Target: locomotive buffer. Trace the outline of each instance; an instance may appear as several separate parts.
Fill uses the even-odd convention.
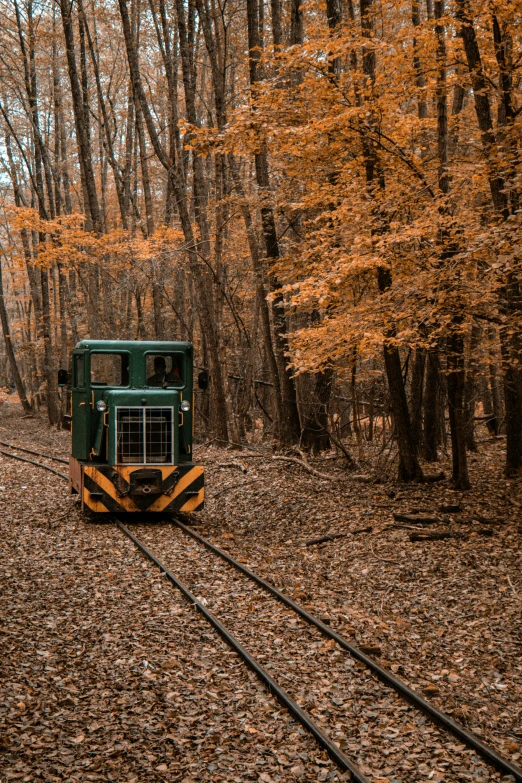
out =
[[[68,409],[63,425],[72,430],[72,452],[69,462],[69,482],[71,492],[80,494],[82,508],[94,513],[127,512],[153,512],[168,513],[202,510],[204,501],[204,467],[192,462],[193,432],[193,345],[186,342],[125,341],[85,340],[78,343],[72,354],[72,375],[65,370],[59,370],[58,384],[67,389]],[[198,380],[199,388],[208,388],[207,372],[200,372]]]

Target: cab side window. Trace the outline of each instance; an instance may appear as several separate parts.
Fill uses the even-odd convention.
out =
[[[96,386],[129,386],[129,359],[127,355],[111,353],[91,353],[91,385]]]
[[[165,354],[146,354],[146,380],[147,386],[162,388],[183,386],[182,361],[182,354]]]
[[[74,355],[73,376],[73,386],[77,388],[83,389],[85,386],[85,355]]]

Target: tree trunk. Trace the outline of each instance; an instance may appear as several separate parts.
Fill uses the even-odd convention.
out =
[[[472,328],[471,338],[469,348],[469,354],[466,363],[464,398],[464,434],[467,450],[471,452],[477,452],[478,449],[475,437],[475,418],[476,400],[478,389],[476,373],[475,355],[479,347],[481,332],[475,323]]]
[[[411,403],[412,435],[416,450],[420,454],[422,439],[422,411],[424,391],[424,383],[426,359],[426,350],[423,348],[417,348],[415,352],[415,359],[413,365],[411,383]]]
[[[15,354],[10,331],[8,317],[5,304],[3,283],[2,262],[0,258],[0,318],[5,344],[6,352],[12,377],[25,414],[30,415],[32,412],[31,406],[27,398],[25,387],[20,374]]]
[[[87,227],[98,233],[102,231],[101,217],[96,189],[89,135],[89,123],[88,110],[78,71],[75,50],[74,31],[72,15],[73,9],[73,0],[60,0],[60,8],[65,41],[69,78],[70,82],[77,143],[85,211],[87,215]]]
[[[392,412],[399,453],[399,464],[398,477],[400,481],[423,481],[423,476],[413,439],[406,394],[403,379],[399,352],[397,348],[387,345],[384,350],[384,360],[390,394]]]
[[[490,357],[488,364],[489,374],[489,382],[491,389],[492,405],[494,420],[494,434],[498,435],[505,431],[504,412],[502,398],[501,386],[497,369],[497,357]],[[493,343],[494,331],[492,328],[488,333]]]
[[[510,339],[510,335],[506,335],[501,341],[502,358],[504,363],[504,389],[505,421],[507,438],[506,443],[506,461],[505,472],[508,477],[516,476],[522,468],[522,410],[521,406],[522,394],[522,383],[520,370],[518,369],[522,353],[519,349],[517,339]]]
[[[454,489],[465,490],[471,489],[468,472],[465,431],[465,415],[464,400],[465,378],[464,353],[464,340],[462,334],[454,333],[448,341],[448,353],[447,358],[448,376],[447,380],[448,394],[448,402],[452,450],[452,474]]]
[[[464,340],[462,334],[462,319],[460,315],[454,315],[450,326],[452,333],[448,342],[447,370],[448,398],[452,451],[453,479],[454,486],[459,489],[466,489],[470,488],[467,463],[464,392],[466,380],[464,353]],[[436,54],[437,66],[437,148],[439,165],[438,170],[438,180],[439,190],[444,200],[439,210],[443,222],[440,231],[440,239],[442,247],[441,264],[450,262],[457,249],[455,242],[449,235],[444,218],[451,212],[448,200],[450,193],[450,179],[448,167],[449,149],[446,48],[445,31],[442,21],[444,14],[444,0],[434,0],[434,10],[436,22],[435,29],[437,44]]]
[[[270,312],[263,277],[263,270],[259,250],[258,239],[250,210],[248,206],[235,158],[229,154],[229,164],[235,188],[241,201],[240,206],[245,225],[252,264],[257,299],[259,304],[264,347],[269,375],[274,391],[274,404],[276,411],[276,420],[278,429],[283,416],[282,407],[282,395],[278,368],[273,345],[270,318]]]
[[[401,365],[399,350],[392,340],[395,336],[393,327],[386,329],[384,347],[384,362],[390,395],[399,455],[399,465],[398,476],[400,481],[423,481],[423,476],[414,441]],[[363,146],[363,153],[365,160],[366,186],[371,200],[375,200],[378,190],[384,190],[384,176],[374,147],[371,141],[365,140]],[[374,35],[372,9],[373,0],[361,0],[360,5],[361,26],[363,37],[371,41]],[[371,85],[375,85],[376,54],[372,45],[364,48],[362,60],[363,72]],[[390,268],[379,267],[377,271],[377,281],[379,292],[383,294],[391,288],[392,280]],[[380,215],[378,205],[373,208],[377,219],[377,227],[373,230],[376,233],[387,231],[385,216]],[[375,120],[370,108],[370,124],[374,124]]]
[[[415,77],[415,83],[417,90],[417,107],[419,119],[423,120],[428,117],[428,108],[426,100],[426,82],[422,68],[422,66],[418,51],[418,42],[415,36],[413,38],[413,66]],[[417,28],[420,24],[420,5],[419,0],[412,0],[411,7],[411,14],[412,24]]]
[[[301,430],[295,385],[286,355],[288,343],[285,337],[287,330],[283,296],[277,293],[273,301],[272,313],[274,329],[274,347],[280,380],[282,417],[279,435],[281,442],[288,445],[300,442]],[[275,219],[273,210],[268,201],[270,185],[268,157],[264,150],[255,154],[255,173],[261,201],[261,218],[267,258],[275,262],[280,256]],[[247,0],[248,41],[250,54],[250,83],[253,88],[259,80],[260,43],[259,38],[259,18],[257,0]],[[271,290],[276,291],[279,287],[278,280],[271,274]]]
[[[316,375],[308,413],[304,418],[303,430],[301,438],[302,449],[309,450],[314,454],[318,454],[331,448],[331,443],[329,432],[328,413],[334,378],[334,370],[329,367]]]
[[[435,348],[430,348],[427,353],[426,384],[424,399],[423,434],[423,447],[422,451],[423,457],[427,462],[434,462],[438,460],[439,431],[439,424],[442,394],[441,382],[442,384],[440,363],[438,350]]]
[[[58,426],[60,423],[60,415],[57,388],[56,368],[54,364],[52,338],[52,325],[50,307],[48,271],[43,269],[40,271],[42,298],[42,308],[43,314],[42,325],[43,345],[44,349],[43,354],[43,368],[46,385],[46,398],[49,426]]]
[[[513,184],[511,191],[506,185],[503,171],[510,173],[515,169],[516,156],[501,170],[498,162],[507,156],[499,154],[496,137],[494,132],[489,94],[489,81],[485,75],[474,24],[469,9],[468,0],[455,0],[456,16],[461,25],[460,32],[464,47],[472,87],[477,120],[481,134],[482,149],[487,168],[488,179],[493,206],[500,220],[508,220],[511,211],[516,212],[518,208],[518,192]],[[506,412],[506,474],[512,476],[522,470],[522,377],[518,362],[521,354],[519,321],[522,302],[519,282],[511,272],[507,270],[500,294],[500,306],[507,316],[515,322],[512,333],[501,332],[501,349],[505,365],[504,378],[504,397]],[[503,43],[495,26],[495,14],[493,16],[495,52],[500,72],[500,82],[503,112],[501,119],[507,124],[513,120],[513,110],[509,73],[505,66]],[[518,156],[518,149],[513,154]]]

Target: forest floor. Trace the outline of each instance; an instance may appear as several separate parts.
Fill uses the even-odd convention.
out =
[[[66,780],[141,783],[145,781],[307,781],[343,779],[335,767],[186,603],[112,526],[86,524],[60,477],[0,455],[0,550],[3,567],[1,596],[2,666],[0,689],[0,781]],[[274,458],[267,445],[239,452],[199,445],[193,457],[206,466],[206,508],[191,518],[197,529],[379,658],[384,665],[518,764],[522,746],[522,578],[521,574],[522,482],[502,477],[504,441],[483,434],[470,465],[473,490],[464,493],[451,490],[448,480],[422,485],[400,485],[391,480],[373,481],[371,460],[351,474],[344,459],[331,454],[310,463],[322,476],[310,474],[299,464]],[[0,440],[67,457],[70,436],[46,428],[43,418],[22,419],[17,405],[0,407]],[[413,751],[407,762],[420,779],[440,780]],[[397,520],[393,515],[414,512],[438,520],[428,524]],[[442,540],[409,540],[434,530],[452,535]],[[408,748],[407,737],[396,736],[403,750]],[[399,778],[382,776],[381,780],[400,783]],[[330,534],[333,540],[311,543]],[[439,467],[449,472],[446,458]],[[450,776],[443,780],[476,779]]]

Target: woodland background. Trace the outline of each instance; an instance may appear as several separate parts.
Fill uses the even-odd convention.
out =
[[[506,437],[505,471],[511,477],[522,468],[520,83],[522,2],[501,0],[395,0],[87,0],[0,0],[0,314],[4,338],[0,382],[15,386],[27,413],[45,405],[50,425],[59,424],[61,403],[56,383],[57,367],[68,365],[71,348],[81,338],[194,340],[199,369],[210,370],[211,387],[197,397],[197,417],[207,439],[236,445],[264,437],[315,454],[335,446],[354,468],[364,439],[396,449],[399,479],[423,480],[426,464],[451,447],[454,486],[468,489],[467,451],[475,449],[475,422],[485,421],[492,436]]]

